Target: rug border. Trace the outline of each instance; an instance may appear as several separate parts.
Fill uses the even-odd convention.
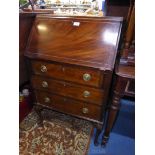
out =
[[[94,128],[92,124],[92,128],[89,136],[89,138],[90,136],[89,141],[87,145],[86,150],[84,153],[84,155],[88,155],[89,145],[90,147],[91,137],[92,139],[94,132]]]

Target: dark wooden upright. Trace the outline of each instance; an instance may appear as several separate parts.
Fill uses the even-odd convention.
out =
[[[31,66],[31,82],[34,89],[36,100],[36,110],[40,113],[42,108],[48,108],[84,119],[91,121],[95,124],[98,129],[95,140],[95,144],[98,144],[97,140],[102,128],[104,120],[103,118],[109,92],[117,51],[121,31],[122,23],[122,18],[106,17],[101,18],[85,17],[62,17],[47,15],[38,15],[33,25],[25,55],[29,59]],[[41,114],[40,117],[42,121]]]
[[[120,107],[120,99],[125,95],[134,97],[135,93],[135,48],[134,42],[135,28],[135,9],[134,5],[131,5],[131,7],[129,11],[127,25],[128,25],[127,28],[126,32],[124,36],[123,48],[121,52],[121,57],[116,64],[114,77],[113,86],[111,90],[111,103],[110,107],[106,124],[105,132],[103,137],[102,144],[103,145],[105,145],[107,142],[109,138],[110,132],[113,126],[116,119],[116,117]]]
[[[26,47],[27,42],[31,29],[31,28],[33,24],[33,22],[35,18],[35,14],[29,13],[30,14],[24,13],[20,13],[19,16],[19,84],[21,85],[28,81],[29,80],[27,70],[26,64],[24,56],[24,52]]]

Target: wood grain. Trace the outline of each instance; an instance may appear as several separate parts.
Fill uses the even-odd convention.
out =
[[[104,98],[104,91],[101,89],[97,89],[85,86],[79,85],[73,83],[62,81],[46,78],[45,77],[33,76],[32,79],[32,84],[35,89],[38,89],[50,92],[61,95],[75,99],[84,101],[100,105],[102,105]],[[88,97],[84,97],[84,91],[86,91],[90,92],[90,95]],[[42,85],[43,81],[47,82],[48,85],[49,86],[44,88]]]
[[[101,122],[101,115],[102,115],[101,111],[101,107],[86,103],[82,102],[81,102],[64,97],[52,94],[45,92],[39,91],[35,91],[36,93],[37,102],[39,102],[39,103],[50,107],[51,108],[55,109],[62,112],[86,117],[96,120],[100,120]],[[50,102],[48,103],[47,104],[44,100],[45,97],[49,97],[50,98]],[[83,108],[87,108],[88,109],[88,113],[83,114]]]
[[[25,55],[31,58],[40,58],[46,60],[56,61],[63,62],[71,64],[80,64],[84,66],[87,66],[96,68],[100,68],[102,70],[107,69],[111,70],[114,66],[115,59],[117,51],[117,47],[120,33],[121,29],[121,25],[122,19],[120,18],[98,18],[96,19],[88,17],[87,18],[73,17],[68,18],[64,17],[54,17],[45,15],[47,16],[37,16],[35,22],[33,26],[28,45]],[[73,22],[78,22],[81,24],[78,26],[74,26]]]
[[[32,66],[32,70],[34,74],[58,79],[63,80],[70,81],[81,84],[93,86],[97,87],[101,87],[102,86],[103,72],[102,70],[102,72],[98,70],[92,69],[94,68],[82,67],[73,65],[69,65],[60,63],[49,63],[45,61],[33,61],[31,62]],[[86,81],[83,79],[83,75],[87,73],[88,74],[90,74],[91,78],[90,80]],[[44,66],[46,66],[47,70],[46,72],[42,72],[41,69],[42,64]]]

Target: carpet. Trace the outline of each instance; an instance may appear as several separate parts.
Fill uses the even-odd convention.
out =
[[[22,155],[86,155],[89,147],[91,137],[93,132],[93,125],[88,121],[80,119],[49,110],[46,109],[41,112],[44,118],[43,125],[43,127],[39,127],[37,123],[39,119],[38,120],[38,115],[36,114],[34,110],[20,123],[19,145],[19,154]]]
[[[135,127],[135,116],[134,118],[135,110],[135,105],[134,101],[124,99],[122,100],[121,101],[121,105],[120,110],[118,114],[118,116],[111,133],[110,136],[109,140],[106,146],[107,147],[102,148],[101,146],[97,146],[97,148],[94,144],[94,140],[96,132],[96,130],[95,128],[94,133],[91,139],[91,142],[89,148],[88,155],[135,155],[135,133],[134,135]],[[102,137],[104,132],[104,128],[100,136],[99,137],[99,143],[101,143]]]

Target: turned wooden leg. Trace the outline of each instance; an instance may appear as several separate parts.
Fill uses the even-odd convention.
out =
[[[116,119],[116,117],[120,107],[120,100],[122,97],[124,93],[127,82],[127,79],[123,78],[117,77],[116,81],[114,82],[116,82],[113,88],[112,97],[112,99],[108,115],[106,125],[104,134],[102,138],[102,141],[101,145],[104,146],[105,146],[108,141],[110,133]]]
[[[109,113],[108,115],[107,122],[104,134],[101,145],[103,146],[107,144],[106,143],[108,142],[110,132],[112,128],[116,118],[118,110],[119,110],[119,106],[121,105],[119,105],[121,97],[118,92],[114,92],[111,106],[110,107]]]
[[[41,113],[43,109],[41,106],[37,105],[34,107],[34,109],[39,117],[39,120],[38,125],[43,127],[43,117]]]
[[[100,134],[102,131],[102,126],[104,126],[100,124],[96,124],[96,127],[97,129],[94,141],[94,145],[97,146],[99,145],[98,138]]]

